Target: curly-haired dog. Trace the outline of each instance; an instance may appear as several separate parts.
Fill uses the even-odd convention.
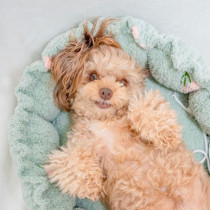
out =
[[[49,158],[49,162],[45,165],[45,169],[51,181],[57,183],[62,192],[81,198],[88,198],[95,201],[100,199],[109,209],[120,210],[202,210],[210,209],[210,181],[202,166],[194,160],[193,153],[186,148],[182,141],[181,134],[181,128],[177,122],[175,112],[170,109],[168,104],[158,92],[144,92],[144,78],[142,69],[131,56],[124,52],[119,44],[109,34],[105,34],[106,27],[113,20],[104,20],[99,27],[98,32],[93,36],[97,21],[90,32],[85,24],[84,29],[84,36],[82,42],[71,38],[66,48],[53,57],[51,69],[56,85],[54,93],[55,101],[60,108],[66,111],[73,111],[72,118],[73,122],[71,130],[68,134],[68,140],[66,146],[52,153]]]

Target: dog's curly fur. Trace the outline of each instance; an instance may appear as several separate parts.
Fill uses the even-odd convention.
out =
[[[145,92],[143,70],[132,57],[125,53],[111,35],[104,34],[106,27],[112,20],[104,20],[100,26],[95,36],[93,34],[97,22],[96,20],[93,29],[90,33],[86,25],[84,29],[84,38],[81,42],[71,39],[66,48],[53,57],[51,69],[56,85],[54,97],[57,104],[61,109],[68,111],[73,110],[72,120],[73,120],[72,128],[68,135],[67,145],[59,150],[55,151],[50,155],[48,163],[44,166],[51,181],[57,183],[62,192],[81,198],[88,198],[95,201],[100,199],[109,209],[118,210],[205,210],[210,209],[210,181],[202,166],[194,160],[193,153],[186,148],[182,141],[181,128],[177,121],[175,112],[170,109],[169,105],[157,91]],[[100,88],[110,88],[113,93],[109,101],[101,98],[99,92]]]

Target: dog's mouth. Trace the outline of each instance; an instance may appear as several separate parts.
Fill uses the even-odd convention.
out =
[[[106,109],[111,107],[111,104],[110,104],[105,101],[95,101],[95,104],[101,109]]]

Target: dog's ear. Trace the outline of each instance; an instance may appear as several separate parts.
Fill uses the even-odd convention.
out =
[[[72,99],[73,98],[78,86],[81,82],[83,77],[84,71],[84,64],[86,61],[87,56],[88,58],[88,51],[87,53],[83,53],[84,49],[84,44],[80,43],[76,41],[70,41],[66,47],[66,48],[62,50],[52,58],[51,70],[52,76],[55,81],[56,85],[54,91],[54,98],[56,103],[59,108],[65,111],[69,112],[71,107],[71,103],[70,103]]]

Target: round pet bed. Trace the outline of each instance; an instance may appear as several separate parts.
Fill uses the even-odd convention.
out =
[[[69,34],[73,32],[79,39],[83,32],[83,22],[79,26],[58,36],[49,42],[42,54],[42,60],[37,61],[25,69],[24,74],[20,83],[15,90],[18,102],[10,127],[10,132],[11,154],[16,163],[19,177],[21,181],[23,195],[26,203],[29,209],[54,210],[81,209],[100,210],[105,208],[98,202],[93,202],[87,199],[79,200],[66,195],[62,194],[55,184],[50,184],[42,166],[47,160],[49,154],[55,149],[66,143],[66,134],[70,128],[70,120],[69,113],[63,112],[56,107],[53,98],[53,85],[49,68],[50,58],[64,48],[67,43],[69,38]],[[171,108],[176,110],[179,123],[183,126],[182,133],[183,139],[188,148],[194,151],[196,159],[205,165],[206,169],[210,171],[209,160],[209,148],[208,144],[210,131],[210,72],[203,58],[176,37],[159,34],[152,26],[141,20],[130,17],[123,17],[109,25],[107,30],[115,35],[116,39],[127,53],[135,57],[138,63],[146,69],[150,69],[152,77],[148,78],[146,82],[147,89],[158,89],[170,103]],[[99,18],[99,23],[104,19]]]

